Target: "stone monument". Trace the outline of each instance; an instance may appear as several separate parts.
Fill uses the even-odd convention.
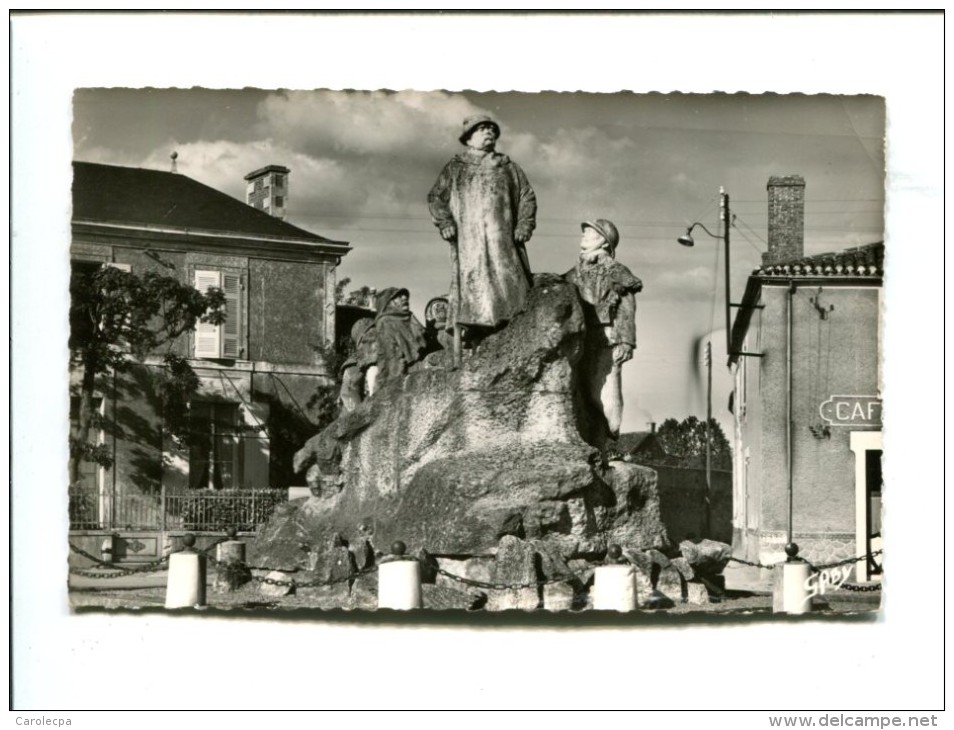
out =
[[[295,456],[294,469],[307,472],[314,496],[281,506],[249,547],[249,562],[292,572],[329,561],[329,550],[355,549],[372,556],[399,540],[430,566],[457,564],[460,569],[525,584],[539,574],[558,577],[545,591],[533,586],[488,595],[489,609],[571,606],[586,592],[582,579],[569,566],[585,567],[615,543],[632,552],[669,546],[661,518],[655,470],[605,458],[605,439],[618,431],[622,406],[619,369],[635,348],[635,299],[642,283],[613,258],[619,235],[612,223],[602,218],[584,223],[580,263],[566,275],[531,274],[524,246],[535,228],[536,197],[521,168],[494,149],[501,129],[494,119],[482,115],[465,119],[460,140],[467,148],[445,165],[427,199],[433,221],[450,246],[453,273],[449,295],[428,302],[425,329],[408,310],[408,290],[392,287],[378,294],[374,322],[358,323],[351,334],[356,350],[342,374],[342,410],[337,420],[307,442]],[[476,596],[428,579],[424,594],[444,606],[472,607]],[[361,606],[374,603],[369,586],[362,583],[353,592]],[[463,329],[472,346],[466,358],[460,356]]]

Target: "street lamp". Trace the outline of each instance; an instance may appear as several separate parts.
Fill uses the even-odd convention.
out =
[[[720,186],[720,205],[723,236],[711,233],[702,222],[694,222],[687,229],[686,234],[677,239],[678,243],[684,246],[691,247],[696,244],[692,236],[692,230],[698,227],[713,238],[724,241],[725,277],[725,307],[726,351],[727,357],[731,357],[730,282],[730,238],[729,231],[730,227],[729,200],[728,194]]]
[[[694,222],[687,229],[686,234],[678,238],[677,242],[683,246],[692,247],[696,244],[691,233],[697,226],[712,238],[724,241],[725,277],[725,320],[727,357],[731,357],[730,304],[730,260],[729,256],[730,246],[729,230],[730,226],[729,207],[729,196],[720,186],[720,205],[723,236],[713,234],[702,222]],[[711,538],[711,431],[712,409],[712,366],[711,337],[706,344],[707,388],[706,441],[706,479],[705,502],[705,529],[707,538]]]

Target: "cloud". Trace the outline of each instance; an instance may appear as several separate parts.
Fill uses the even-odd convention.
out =
[[[381,159],[413,160],[441,159],[458,150],[457,138],[463,118],[484,111],[462,96],[441,92],[400,91],[396,92],[375,91],[371,92],[337,91],[304,92],[293,91],[271,94],[259,104],[257,130],[261,136],[281,139],[283,143],[310,154],[352,158],[374,155]]]

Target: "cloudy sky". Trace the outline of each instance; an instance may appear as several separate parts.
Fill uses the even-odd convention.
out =
[[[623,430],[642,430],[649,421],[704,414],[703,378],[693,353],[698,341],[712,331],[716,355],[714,411],[724,420],[728,381],[724,371],[723,280],[720,246],[700,231],[694,250],[676,245],[675,238],[697,219],[716,233],[720,185],[729,193],[736,226],[732,233],[732,294],[737,300],[766,243],[766,182],[771,175],[801,174],[806,180],[806,252],[817,253],[883,240],[885,107],[877,96],[709,95],[238,90],[80,89],[74,94],[74,159],[168,170],[172,150],[178,152],[178,171],[243,200],[245,173],[271,163],[291,168],[287,221],[354,247],[338,271],[357,285],[409,287],[417,314],[430,297],[446,292],[450,275],[447,248],[429,221],[425,198],[443,164],[461,148],[457,138],[463,117],[487,111],[500,121],[503,133],[497,148],[521,164],[538,195],[538,228],[528,247],[533,270],[563,273],[574,264],[581,220],[600,216],[615,221],[622,235],[617,258],[645,281],[637,302],[638,351],[624,370],[626,408]]]

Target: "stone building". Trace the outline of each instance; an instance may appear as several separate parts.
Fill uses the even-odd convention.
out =
[[[184,527],[182,499],[176,507],[174,497],[226,491],[287,487],[292,481],[291,455],[313,431],[318,413],[309,403],[318,388],[334,383],[325,355],[335,340],[335,282],[337,265],[351,247],[304,230],[183,175],[172,172],[74,162],[71,262],[74,270],[111,264],[137,274],[152,271],[174,276],[201,289],[218,285],[226,294],[227,321],[221,326],[202,324],[174,344],[174,352],[189,359],[202,384],[188,410],[194,443],[183,449],[164,431],[153,374],[162,361],[158,353],[127,373],[102,378],[96,395],[103,425],[97,439],[108,447],[116,462],[109,470],[86,464],[82,482],[70,491],[84,494],[82,504],[71,503],[71,527],[95,534],[100,530],[141,530],[139,558],[155,557],[163,530]],[[71,372],[71,396],[76,410],[79,372]]]
[[[881,546],[881,407],[880,336],[884,250],[882,242],[822,255],[804,256],[804,179],[796,176],[769,179],[769,250],[749,279],[732,328],[730,364],[733,371],[734,455],[733,541],[736,556],[767,564],[783,560],[790,526],[801,555],[816,564],[865,555]],[[854,578],[859,581],[880,580],[880,558],[858,562]]]

